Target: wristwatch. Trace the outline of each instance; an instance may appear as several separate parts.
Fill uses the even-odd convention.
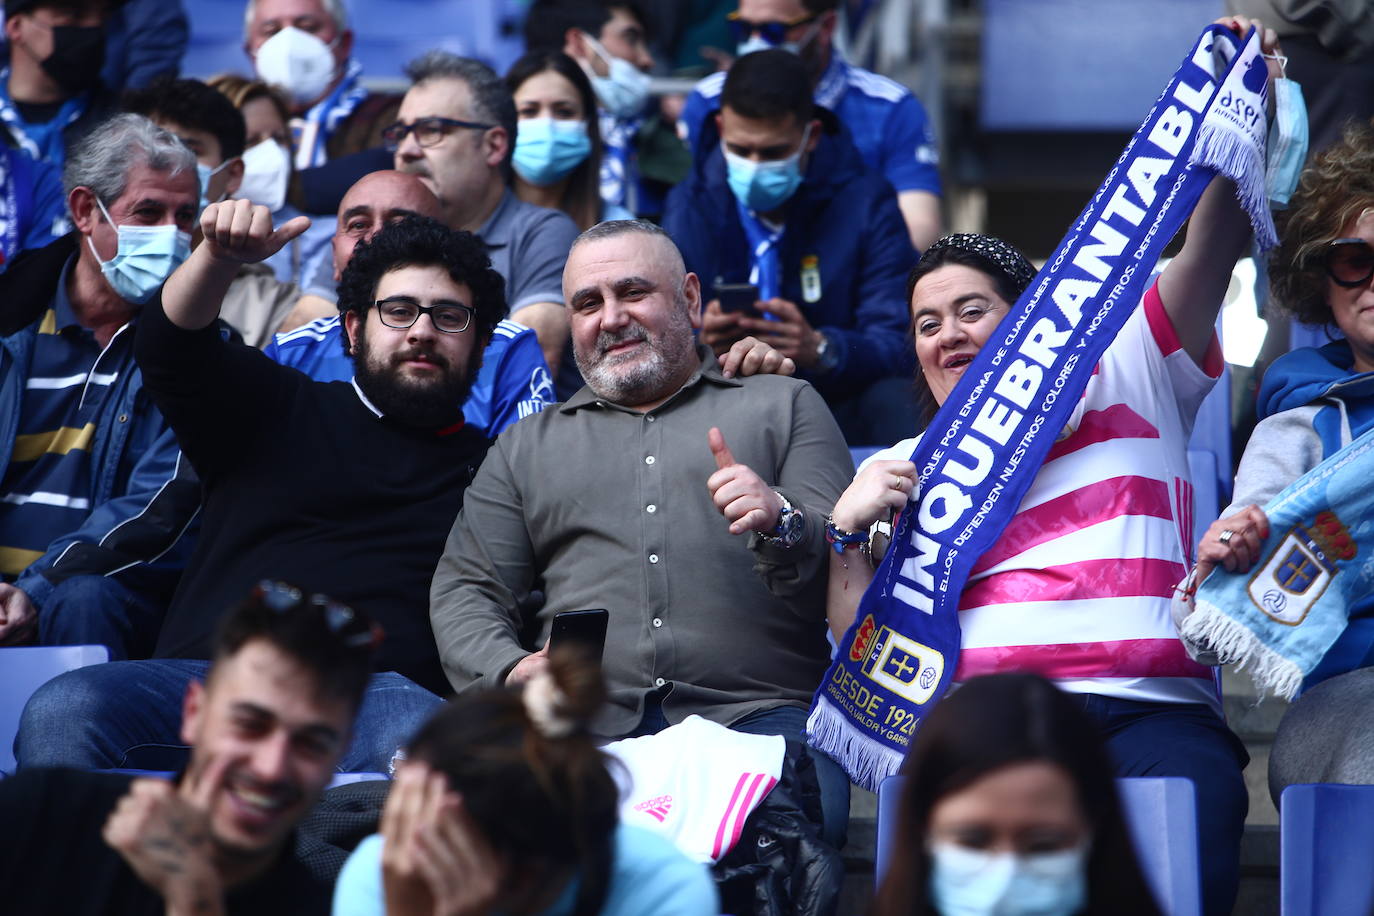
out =
[[[831,372],[838,366],[840,355],[835,345],[829,336],[821,331],[817,331],[818,339],[816,351],[817,360],[816,367],[821,372]]]
[[[771,533],[760,533],[760,538],[767,543],[778,545],[785,549],[789,549],[797,545],[801,541],[804,530],[805,520],[804,513],[799,509],[793,507],[786,497],[779,493],[783,503],[776,526]]]

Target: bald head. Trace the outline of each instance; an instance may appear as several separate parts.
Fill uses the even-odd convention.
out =
[[[438,199],[417,176],[396,171],[385,170],[368,174],[355,183],[344,196],[339,208],[337,227],[333,239],[334,280],[338,281],[359,242],[370,239],[383,227],[410,215],[420,215],[442,220]]]

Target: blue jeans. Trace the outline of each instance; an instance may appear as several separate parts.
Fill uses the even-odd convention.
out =
[[[850,780],[842,768],[824,753],[808,748],[819,784],[823,823],[821,830],[822,839],[837,850],[843,848],[847,838],[850,797]],[[748,734],[785,736],[806,743],[807,710],[790,706],[782,706],[752,713],[728,726],[733,730]],[[638,737],[657,733],[670,726],[662,710],[660,697],[652,693],[646,698],[644,714],[639,726],[625,737]]]
[[[1232,911],[1238,887],[1240,843],[1248,807],[1248,794],[1241,772],[1250,759],[1241,742],[1211,708],[1200,704],[1139,702],[1086,694],[1081,696],[1086,711],[1103,733],[1119,777],[1185,777],[1193,781],[1196,790],[1203,911],[1208,916],[1225,916]]]
[[[40,645],[49,646],[75,645],[104,645],[110,650],[110,660],[148,657],[153,651],[166,607],[162,601],[131,589],[113,578],[84,574],[65,580],[53,589],[38,615]]]
[[[98,769],[118,768],[179,769],[190,755],[181,737],[182,702],[189,682],[204,679],[211,665],[207,660],[159,659],[147,661],[122,661],[72,670],[44,684],[30,699],[23,712],[14,745],[18,768],[51,766]],[[398,673],[384,672],[372,676],[356,719],[352,742],[337,766],[340,772],[387,772],[392,757],[444,701]]]

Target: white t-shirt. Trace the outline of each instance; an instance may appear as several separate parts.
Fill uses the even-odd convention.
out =
[[[1171,592],[1192,563],[1193,488],[1188,478],[1187,443],[1199,406],[1221,372],[1222,358],[1214,337],[1201,369],[1184,350],[1153,286],[1100,361],[1070,419],[999,539],[972,567],[960,601],[961,651],[954,681],[997,672],[1032,671],[1051,678],[1063,689],[1141,701],[1202,702],[1220,709],[1211,669],[1193,662],[1177,637],[1170,615]],[[909,459],[919,439],[912,437],[867,459]]]

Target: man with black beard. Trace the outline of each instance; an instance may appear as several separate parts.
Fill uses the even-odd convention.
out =
[[[214,626],[225,609],[262,579],[279,579],[335,598],[376,618],[387,635],[376,655],[376,674],[360,708],[353,744],[340,761],[343,770],[380,771],[447,691],[427,613],[430,579],[465,490],[490,443],[464,423],[461,407],[491,331],[505,311],[503,285],[476,237],[423,217],[406,217],[358,246],[340,281],[339,301],[357,372],[352,382],[316,382],[249,347],[224,341],[213,324],[225,291],[242,263],[260,261],[304,230],[307,220],[298,218],[273,231],[268,210],[242,199],[209,206],[200,220],[206,240],[168,281],[161,298],[146,305],[135,347],[145,384],[204,484],[204,530],[164,621],[153,661],[116,662],[74,671],[44,686],[27,706],[16,745],[19,765],[167,768],[168,763],[130,754],[131,749],[177,744],[178,709],[188,681],[205,676]]]

